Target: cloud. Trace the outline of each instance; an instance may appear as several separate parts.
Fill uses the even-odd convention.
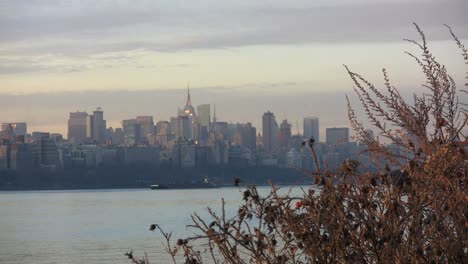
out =
[[[174,1],[139,1],[138,3],[125,1],[109,2],[81,1],[77,2],[61,1],[52,4],[41,1],[27,5],[25,1],[2,2],[4,7],[0,7],[0,42],[0,53],[51,53],[75,56],[95,54],[111,51],[115,52],[141,49],[154,51],[171,52],[199,49],[218,49],[256,45],[279,45],[288,44],[398,41],[415,35],[411,24],[412,20],[420,23],[432,40],[450,39],[449,34],[443,29],[442,24],[449,24],[454,28],[461,38],[468,37],[468,18],[464,12],[468,7],[468,1],[461,0],[443,1],[428,0],[424,1],[367,1],[296,1],[285,4],[281,1],[231,1],[196,1],[179,4]]]
[[[186,68],[192,66],[188,64],[177,63],[173,64],[158,64],[154,62],[144,60],[145,56],[148,56],[148,52],[141,52],[137,51],[123,52],[108,52],[85,56],[67,56],[50,54],[30,56],[26,55],[6,56],[0,56],[0,75],[20,74],[29,73],[72,73],[88,71],[100,69],[106,69],[120,67],[127,67],[161,69],[168,68]]]

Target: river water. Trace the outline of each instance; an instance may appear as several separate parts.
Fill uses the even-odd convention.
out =
[[[207,216],[206,208],[211,207],[220,213],[221,197],[225,199],[227,212],[234,214],[242,201],[243,188],[220,188],[216,189],[160,190],[139,189],[56,191],[38,191],[0,192],[0,263],[40,263],[130,263],[123,253],[134,249],[134,254],[141,256],[147,253],[151,263],[168,263],[168,257],[161,244],[162,237],[159,233],[148,231],[150,224],[157,223],[166,231],[173,231],[173,239],[189,236],[194,232],[185,226],[191,223],[190,215],[194,212]],[[260,187],[259,191],[266,194],[270,187]]]

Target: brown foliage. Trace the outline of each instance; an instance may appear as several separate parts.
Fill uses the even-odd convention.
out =
[[[421,96],[415,95],[411,104],[405,101],[396,88],[391,85],[387,71],[383,70],[385,93],[381,91],[363,77],[344,66],[355,85],[354,89],[373,128],[378,131],[379,135],[405,151],[401,155],[369,134],[348,101],[349,119],[359,141],[367,145],[370,152],[398,166],[398,170],[390,171],[388,166],[379,173],[358,173],[356,169],[359,164],[351,160],[346,161],[338,172],[322,171],[311,173],[316,183],[300,195],[280,194],[274,186],[269,194],[262,197],[254,186],[243,192],[243,202],[234,218],[227,219],[224,208],[224,200],[221,216],[210,210],[211,219],[206,221],[194,213],[191,227],[201,235],[191,239],[206,242],[211,262],[218,263],[461,263],[467,260],[468,198],[465,189],[467,182],[467,156],[465,152],[466,137],[462,133],[468,118],[466,104],[458,102],[456,84],[443,65],[439,64],[428,48],[424,34],[415,23],[421,42],[408,40],[422,50],[419,56],[408,53],[418,63],[427,79],[426,83],[427,93]],[[188,243],[175,246],[183,249],[188,263],[201,263],[202,259]],[[467,51],[449,28],[463,55],[463,59],[468,62]],[[314,143],[312,139],[308,144],[314,151]]]

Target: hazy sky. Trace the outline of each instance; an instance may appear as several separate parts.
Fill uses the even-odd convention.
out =
[[[424,79],[414,62],[404,54],[404,50],[415,51],[413,47],[401,39],[418,37],[411,23],[415,20],[423,28],[437,57],[444,62],[461,86],[467,68],[443,24],[449,24],[468,46],[468,1],[464,0],[260,0],[221,1],[217,0],[185,1],[167,0],[89,1],[67,0],[33,1],[0,1],[0,122],[15,121],[28,121],[30,130],[49,130],[66,134],[66,123],[69,111],[90,110],[102,105],[110,126],[119,126],[119,121],[137,115],[154,115],[156,120],[167,119],[175,114],[178,106],[184,104],[186,82],[190,82],[193,91],[192,100],[193,104],[216,103],[219,117],[226,121],[240,122],[251,121],[261,130],[261,114],[267,110],[273,111],[278,119],[289,118],[293,125],[304,116],[315,115],[321,117],[321,127],[347,125],[343,94],[352,92],[352,85],[342,66],[346,64],[381,85],[380,68],[387,67],[397,86],[409,93],[421,85]]]

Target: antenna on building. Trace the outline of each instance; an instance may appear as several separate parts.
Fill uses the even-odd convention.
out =
[[[190,90],[189,82],[187,82],[187,93],[186,106],[191,106]]]

